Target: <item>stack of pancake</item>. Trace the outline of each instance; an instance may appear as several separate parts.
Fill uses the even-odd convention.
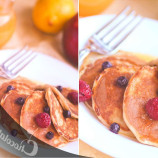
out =
[[[78,92],[69,88],[64,88],[60,86],[59,88],[41,83],[32,81],[22,77],[18,77],[18,78],[11,80],[4,79],[0,78],[0,99],[1,103],[0,118],[0,123],[14,136],[18,136],[23,139],[27,139],[25,138],[28,137],[28,133],[43,142],[54,147],[60,147],[68,143],[68,142],[77,140],[78,136],[78,105],[73,103],[68,99],[68,95],[73,92],[77,93]],[[36,120],[36,116],[42,113],[47,113],[50,117],[51,123],[48,127],[42,128],[37,124]],[[67,112],[69,115],[65,117],[64,112]],[[18,125],[22,127],[22,128],[19,128]],[[24,133],[24,128],[27,132],[25,132]]]
[[[86,101],[85,105],[92,109],[98,118],[106,127],[110,128],[111,125],[115,123],[119,125],[120,129],[119,133],[127,136],[131,138],[135,138],[142,143],[150,145],[158,146],[158,121],[151,119],[145,109],[146,104],[148,100],[153,98],[158,97],[158,69],[156,65],[157,61],[149,63],[134,55],[135,54],[120,51],[115,54],[110,56],[100,55],[97,53],[91,53],[86,57],[81,66],[80,71],[80,80],[84,81],[89,85],[92,90],[92,98]],[[124,83],[118,84],[119,77],[127,80],[122,80]],[[128,83],[125,85],[125,81]],[[107,67],[105,66],[107,63]]]

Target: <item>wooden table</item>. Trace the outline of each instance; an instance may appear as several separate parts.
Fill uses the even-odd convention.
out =
[[[153,19],[157,19],[158,21],[158,0],[114,0],[114,2],[104,11],[100,14],[115,14],[122,10],[124,7],[129,5],[139,14],[145,17],[151,18]],[[90,146],[84,142],[82,141],[80,141],[80,146],[79,153],[82,155],[91,157],[100,158],[109,158],[111,157],[107,155],[102,153],[95,149]]]

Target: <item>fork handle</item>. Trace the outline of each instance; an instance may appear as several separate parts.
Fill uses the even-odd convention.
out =
[[[80,67],[83,61],[87,55],[91,52],[89,48],[85,48],[80,51],[79,52],[79,67]]]

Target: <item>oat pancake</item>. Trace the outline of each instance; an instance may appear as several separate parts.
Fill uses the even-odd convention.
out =
[[[154,57],[152,60],[147,63],[147,65],[152,66],[158,66],[158,58],[155,59]]]
[[[53,123],[58,133],[66,139],[70,141],[73,141],[77,139],[78,137],[78,120],[70,117],[71,118],[65,118],[63,115],[63,110],[57,99],[54,94],[52,90],[50,89],[52,88],[48,88],[46,92],[46,97],[48,104],[50,108],[50,112]]]
[[[126,87],[122,87],[118,86],[116,81],[120,76],[124,76],[129,81],[131,77],[139,68],[138,66],[120,66],[118,67],[114,67],[107,69],[104,70],[104,72],[102,72],[94,82],[92,99],[93,101],[93,109],[97,116],[103,124],[109,127],[112,123],[118,123],[120,126],[120,133],[130,136],[134,136],[126,125],[123,119],[123,98]]]
[[[25,88],[24,90],[22,89],[20,90],[12,90],[7,93],[2,97],[1,101],[1,105],[3,108],[14,120],[15,121],[19,124],[20,124],[20,117],[21,113],[22,105],[19,105],[16,101],[17,99],[21,97],[21,99],[22,97],[25,101],[26,99],[33,91],[29,89],[26,90]]]
[[[25,84],[14,81],[10,81],[3,83],[0,87],[0,101],[4,95],[5,94],[7,93],[7,87],[11,85],[12,86],[13,86],[15,90],[21,90],[25,91],[26,89],[26,92],[31,88]]]
[[[67,88],[63,88],[61,93],[54,87],[51,88],[53,92],[56,96],[58,100],[63,108],[63,109],[68,110],[71,112],[71,116],[74,118],[78,118],[78,105],[75,105],[70,102],[67,98],[67,97],[70,92],[77,92],[77,91]]]
[[[21,112],[20,123],[21,126],[28,132],[32,135],[39,139],[40,140],[54,147],[60,147],[66,144],[67,142],[63,137],[59,135],[52,124],[49,127],[45,128],[41,128],[36,124],[35,119],[36,115],[40,114],[38,113],[43,113],[43,109],[47,104],[46,100],[45,99],[45,92],[43,91],[36,91],[33,93],[27,98]],[[50,140],[46,138],[46,134],[49,132],[50,132],[54,133],[54,137]]]
[[[95,54],[97,53],[90,53],[90,55],[86,57],[80,69],[80,79],[84,81],[88,84],[89,84],[90,88],[92,89],[95,78],[103,71],[102,68],[102,64],[107,61],[111,63],[113,67],[116,66],[122,65],[126,66],[137,65],[143,65],[147,63],[143,61],[131,54],[126,52],[119,51],[119,52],[114,55],[110,56],[106,56]],[[91,99],[84,103],[89,107],[92,107],[92,101]]]
[[[151,119],[147,113],[145,109],[145,106],[149,99],[151,99],[157,97],[158,83],[158,71],[157,67],[152,67],[146,66],[142,68],[141,68],[131,79],[126,89],[124,97],[123,112],[124,119],[127,125],[136,137],[140,142],[145,144],[157,146],[158,148],[158,132],[157,134],[158,128],[158,121]]]
[[[76,105],[72,104],[67,98],[68,98],[68,94],[72,92],[76,92],[78,91],[68,88],[62,87],[62,88],[61,92],[56,88],[53,86],[51,86],[47,84],[43,85],[39,85],[35,87],[37,88],[34,90],[45,90],[50,87],[51,87],[56,96],[61,104],[63,108],[63,109],[68,110],[70,111],[73,118],[78,118],[78,104]]]

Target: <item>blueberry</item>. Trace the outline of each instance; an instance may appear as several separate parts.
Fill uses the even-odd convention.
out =
[[[14,87],[11,85],[10,85],[7,87],[7,91],[5,92],[9,92],[10,90],[14,90]]]
[[[126,87],[128,83],[128,79],[126,77],[122,76],[120,76],[117,80],[116,82],[118,86],[122,87]]]
[[[62,86],[58,86],[56,87],[61,93],[63,88],[62,87]]]
[[[50,132],[49,132],[46,134],[46,138],[50,140],[51,139],[54,137],[54,133]]]
[[[17,98],[15,102],[20,105],[23,105],[25,103],[25,99],[21,97]]]
[[[120,129],[120,128],[119,124],[115,123],[113,123],[112,125],[111,123],[110,130],[110,131],[116,134],[118,134],[118,133]]]
[[[71,116],[71,112],[66,110],[64,111],[63,112],[63,116],[66,118],[70,118]]]
[[[112,67],[112,64],[109,62],[107,61],[103,63],[102,66],[102,70]]]
[[[15,137],[18,133],[17,130],[14,129],[11,131],[11,135]]]
[[[49,106],[45,106],[43,110],[45,111],[43,112],[50,113],[50,109]]]

